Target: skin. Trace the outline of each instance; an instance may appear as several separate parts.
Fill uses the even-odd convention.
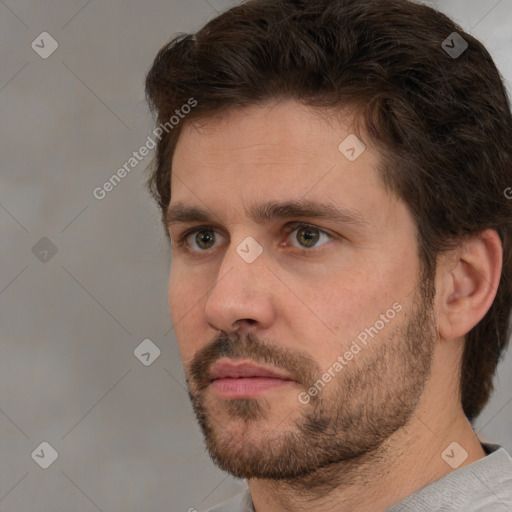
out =
[[[424,297],[429,287],[421,279],[414,220],[403,202],[385,190],[379,175],[379,154],[361,134],[367,149],[352,163],[337,148],[354,129],[349,116],[328,115],[290,100],[229,112],[183,128],[173,161],[171,205],[196,206],[208,211],[209,221],[175,221],[169,226],[172,243],[172,262],[169,285],[169,305],[192,403],[213,461],[231,474],[248,480],[256,512],[313,511],[382,511],[453,470],[440,455],[455,440],[469,455],[458,467],[462,467],[486,456],[460,405],[458,376],[465,335],[483,317],[494,299],[501,270],[501,246],[498,235],[489,229],[439,258],[435,279],[429,284],[436,296],[430,301]],[[223,399],[209,385],[208,372],[214,362],[231,359],[256,362],[288,374],[295,381],[254,398]],[[307,200],[332,205],[357,213],[360,224],[304,216],[263,221],[249,217],[246,210],[259,203]],[[297,399],[347,352],[359,333],[374,325],[395,303],[402,307],[368,342],[307,405]],[[235,249],[250,235],[264,250],[252,264],[245,261]],[[191,233],[181,246],[178,241],[184,232],[201,226],[199,233]],[[307,229],[286,227],[299,220],[312,226]]]

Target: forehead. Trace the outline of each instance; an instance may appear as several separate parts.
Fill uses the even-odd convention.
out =
[[[327,186],[334,185],[346,188],[378,186],[377,159],[373,151],[369,150],[369,141],[364,141],[366,149],[356,161],[350,161],[340,150],[340,145],[349,137],[354,137],[353,116],[349,112],[335,115],[329,111],[310,108],[291,100],[254,107],[229,111],[194,124],[186,123],[177,144],[173,160],[171,182],[173,201],[176,194],[185,197],[202,191],[217,195],[224,187],[261,194],[268,198],[280,198],[293,192],[293,196],[286,199],[295,200],[309,193],[317,193]]]
[[[252,153],[255,157],[272,155],[282,159],[293,159],[295,152],[297,157],[315,154],[314,147],[321,140],[324,147],[334,142],[336,150],[338,145],[337,141],[346,131],[348,135],[355,114],[347,111],[346,115],[322,109],[314,109],[292,100],[283,100],[278,102],[269,102],[261,105],[229,110],[194,122],[185,124],[176,148],[175,158],[179,158],[180,154],[193,146],[197,149],[207,149],[214,153],[216,149],[220,155],[226,151],[242,151]]]

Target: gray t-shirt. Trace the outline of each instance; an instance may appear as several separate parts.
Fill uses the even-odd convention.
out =
[[[512,458],[505,449],[495,444],[481,443],[488,456],[452,472],[438,480],[426,486],[385,511],[392,512],[512,512]],[[230,500],[205,512],[255,512],[253,506],[249,490],[248,489]]]

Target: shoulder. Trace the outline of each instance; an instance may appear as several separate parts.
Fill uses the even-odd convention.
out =
[[[507,512],[512,509],[512,456],[502,447],[495,444],[482,444],[488,456],[473,463],[463,467],[428,485],[389,509],[388,512],[426,512],[451,510],[469,512]]]

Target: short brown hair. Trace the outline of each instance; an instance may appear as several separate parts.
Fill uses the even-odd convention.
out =
[[[509,101],[500,74],[485,47],[446,16],[429,7],[404,0],[250,0],[216,17],[194,35],[180,34],[160,50],[146,79],[147,98],[160,123],[165,123],[179,107],[194,97],[198,104],[183,122],[166,131],[159,141],[148,185],[162,212],[163,221],[171,196],[170,181],[174,151],[183,125],[231,109],[247,107],[282,98],[294,99],[306,105],[337,110],[346,106],[356,106],[367,137],[382,155],[381,175],[388,190],[401,198],[414,216],[418,234],[418,250],[425,280],[435,275],[437,256],[469,237],[491,227],[499,234],[504,250],[503,269],[495,301],[481,322],[466,335],[460,382],[461,403],[470,422],[482,411],[493,389],[493,376],[509,338],[512,297],[512,262],[511,255],[512,201],[506,199],[503,192],[512,185],[512,120]],[[470,46],[456,59],[444,50],[441,43],[456,31]]]

